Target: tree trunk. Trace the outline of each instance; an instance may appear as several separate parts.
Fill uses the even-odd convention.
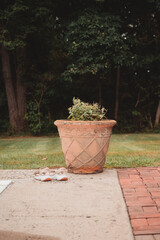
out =
[[[160,122],[160,98],[158,104],[158,105],[156,113],[155,123],[155,127],[159,127],[158,126]]]
[[[115,120],[117,120],[118,116],[119,101],[119,91],[120,77],[120,66],[118,66],[117,71],[116,86],[116,90],[115,105]]]
[[[25,87],[22,83],[21,78],[21,69],[19,68],[19,64],[17,65],[16,74],[17,80],[16,85],[17,101],[19,115],[20,119],[21,129],[24,129],[25,126],[23,125],[25,124],[24,117],[26,113],[26,91]]]
[[[13,131],[17,133],[20,129],[20,120],[19,116],[17,103],[16,98],[16,94],[14,88],[12,76],[11,72],[11,68],[10,63],[9,54],[7,50],[3,45],[1,48],[2,64],[2,68],[3,76],[5,84],[7,98],[8,104],[9,113],[10,123],[11,126]]]
[[[21,123],[21,127],[23,130],[24,126],[24,117],[26,113],[26,102],[25,87],[22,85],[21,80],[20,82],[17,78],[17,89],[16,87],[17,93],[17,98],[18,110]]]

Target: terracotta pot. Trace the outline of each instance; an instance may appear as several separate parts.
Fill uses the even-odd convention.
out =
[[[112,132],[112,128],[117,122],[113,120],[91,121],[78,121],[62,120],[58,120],[53,123],[58,127],[58,129],[61,141],[62,147],[65,157],[66,164],[69,172],[76,173],[95,173],[102,172],[103,170],[106,158],[106,154],[109,146],[109,142]]]

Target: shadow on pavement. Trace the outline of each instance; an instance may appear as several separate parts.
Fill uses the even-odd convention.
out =
[[[0,240],[60,240],[60,238],[53,237],[47,236],[31,235],[33,234],[22,233],[10,231],[1,231],[0,229]]]

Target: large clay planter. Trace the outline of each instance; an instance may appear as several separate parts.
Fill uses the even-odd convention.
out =
[[[109,145],[110,138],[112,133],[112,128],[117,122],[113,120],[91,121],[78,121],[62,120],[58,120],[53,123],[58,127],[58,129],[61,141],[62,147],[65,157],[66,164],[69,172],[76,173],[95,173],[102,172],[104,167],[107,152]]]

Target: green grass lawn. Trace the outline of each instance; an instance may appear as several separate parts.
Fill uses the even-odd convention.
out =
[[[46,166],[50,167],[61,166],[65,166],[64,157],[62,151],[59,137],[54,136],[52,137],[41,137],[7,138],[0,138],[0,169],[29,169],[38,168]],[[109,168],[118,167],[127,167],[150,166],[160,166],[160,134],[113,134],[111,138],[109,150],[107,155],[105,167]]]

